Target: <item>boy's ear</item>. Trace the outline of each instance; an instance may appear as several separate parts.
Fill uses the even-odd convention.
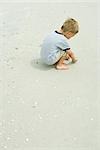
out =
[[[71,32],[68,32],[69,37],[70,36],[74,36],[75,34]]]
[[[69,31],[68,33],[67,31],[68,35],[72,35],[73,33]]]

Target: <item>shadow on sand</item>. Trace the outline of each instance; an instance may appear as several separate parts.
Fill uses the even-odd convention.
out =
[[[51,65],[51,66],[44,64],[40,58],[35,58],[31,60],[31,65],[32,67],[43,71],[47,71],[51,69],[55,68],[55,65]],[[67,60],[66,64],[70,65],[74,64],[72,62],[68,62]]]
[[[44,64],[40,58],[35,58],[31,60],[31,65],[32,67],[43,71],[47,71],[54,68],[56,67],[52,65],[53,66],[51,66]]]

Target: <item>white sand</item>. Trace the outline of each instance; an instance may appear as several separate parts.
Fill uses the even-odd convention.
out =
[[[97,15],[96,17],[97,7],[96,3],[50,3],[28,3],[12,4],[0,4],[0,80],[0,89],[1,93],[0,104],[0,150],[72,150],[99,150],[99,118],[99,112],[98,91],[97,66],[99,58],[97,60],[97,34],[96,29]],[[77,64],[69,65],[70,69],[65,71],[58,71],[54,68],[45,66],[41,63],[39,55],[42,41],[47,34],[52,31],[59,28],[68,16],[77,19],[80,24],[80,32],[76,37],[69,41],[72,48],[79,60]]]

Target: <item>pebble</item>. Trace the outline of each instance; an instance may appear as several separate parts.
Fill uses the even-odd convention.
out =
[[[25,141],[28,142],[29,140],[29,138],[26,138]]]
[[[58,87],[54,86],[54,90],[55,89]]]
[[[15,48],[17,50],[20,48]]]
[[[61,103],[64,105],[67,103],[64,101]]]
[[[79,100],[82,98],[78,97],[75,99]]]
[[[73,140],[76,141],[77,139],[77,137],[73,137]]]
[[[54,117],[55,118],[57,118],[59,116],[55,114]]]
[[[39,80],[38,79],[34,81],[36,81],[38,84]]]
[[[89,119],[92,121],[95,119],[93,118]]]
[[[8,137],[7,136],[7,140],[10,140],[12,138]]]
[[[16,129],[13,131],[16,133],[19,131]]]
[[[15,67],[10,67],[11,70],[15,69],[13,68]]]
[[[25,101],[21,101],[22,104],[25,104]]]
[[[39,119],[42,120],[43,119],[41,115],[39,115]]]
[[[5,144],[4,149],[7,149],[7,146]]]
[[[85,107],[85,110],[89,110],[89,107]]]
[[[2,133],[0,131],[0,136],[2,136]]]
[[[8,104],[11,104],[11,101],[8,101]]]
[[[35,103],[31,106],[34,108],[36,108],[38,104],[38,102],[33,102]]]

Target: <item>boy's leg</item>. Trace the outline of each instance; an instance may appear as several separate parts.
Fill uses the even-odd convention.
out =
[[[64,64],[64,59],[65,61],[68,57],[67,53],[65,52],[63,55],[56,64],[56,68],[60,70],[67,69],[68,69],[68,65],[66,64]]]
[[[70,57],[67,53],[66,58],[67,61],[68,59],[69,61]]]

